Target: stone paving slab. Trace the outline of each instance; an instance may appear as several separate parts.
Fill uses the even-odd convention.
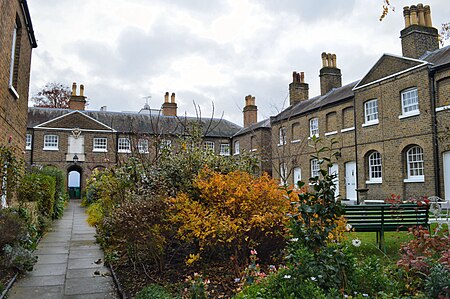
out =
[[[104,255],[99,246],[95,241],[95,229],[88,226],[84,209],[80,205],[80,201],[71,201],[62,218],[54,223],[51,231],[46,234],[42,239],[34,253],[39,258],[33,270],[18,280],[8,294],[9,299],[46,299],[59,298],[76,299],[119,298],[109,269],[103,265]]]

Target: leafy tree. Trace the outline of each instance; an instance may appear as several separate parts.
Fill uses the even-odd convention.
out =
[[[71,92],[69,87],[60,83],[52,82],[46,84],[43,89],[36,93],[31,99],[34,103],[34,107],[55,108],[69,108],[69,103]]]

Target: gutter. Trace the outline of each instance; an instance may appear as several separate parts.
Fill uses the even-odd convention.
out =
[[[31,19],[30,13],[28,7],[27,0],[20,0],[22,11],[25,17],[25,23],[28,33],[28,37],[29,37],[32,48],[37,48],[37,44],[32,24]]]

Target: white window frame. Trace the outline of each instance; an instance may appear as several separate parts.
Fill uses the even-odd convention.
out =
[[[310,138],[312,138],[314,136],[319,137],[319,126],[318,119],[317,117],[315,118],[310,119],[309,124],[310,134]]]
[[[172,140],[170,139],[162,139],[159,145],[160,150],[167,149],[169,149],[170,151],[172,144]]]
[[[207,150],[212,150],[214,153],[214,149],[215,145],[213,141],[205,141],[203,145],[204,145],[204,149]]]
[[[25,149],[27,150],[31,150],[32,148],[32,135],[30,134],[26,134],[26,145]]]
[[[297,121],[296,123],[292,124],[291,129],[292,138],[291,143],[296,143],[301,142],[301,141],[300,137],[295,134],[296,132],[300,130],[300,125]],[[298,129],[295,129],[296,128]]]
[[[320,176],[320,167],[319,160],[317,159],[312,159],[311,158],[310,163],[311,178],[318,177]]]
[[[420,114],[419,107],[419,103],[418,90],[415,86],[414,88],[410,88],[403,91],[401,93],[402,115],[399,116],[400,120],[402,118],[418,115]]]
[[[11,59],[10,69],[9,84],[9,88],[14,94],[17,100],[19,97],[19,95],[15,88],[13,84],[14,82],[14,71],[16,62],[15,57],[16,51],[17,35],[18,27],[16,22],[14,25],[12,40]]]
[[[229,156],[230,154],[230,144],[228,143],[221,143],[220,146],[220,155],[223,156]]]
[[[373,151],[373,152],[369,154],[367,158],[368,160],[368,176],[369,180],[365,182],[368,184],[381,183],[382,183],[382,161],[381,154],[377,151]]]
[[[127,137],[120,137],[119,139],[118,137],[118,142],[117,147],[118,149],[118,153],[131,153],[131,143],[129,138]]]
[[[254,135],[252,136],[250,136],[250,151],[253,152],[257,151],[257,147],[256,144],[257,146],[256,138],[258,138]]]
[[[234,143],[234,155],[239,155],[240,153],[240,145],[239,140],[236,140]]]
[[[93,152],[107,152],[107,137],[94,137],[93,140]]]
[[[365,123],[361,126],[366,126],[375,125],[379,123],[378,112],[378,101],[377,99],[373,99],[365,102],[364,103],[364,117]]]
[[[44,146],[43,150],[53,151],[57,151],[59,150],[58,145],[59,147],[59,136],[57,135],[51,134],[53,135],[44,135]]]
[[[279,128],[279,141],[278,146],[281,146],[286,144],[286,127],[283,126]]]
[[[298,189],[298,182],[302,181],[301,180],[301,168],[299,167],[294,167],[293,172],[293,182],[294,188]],[[296,178],[299,177],[299,178],[296,182]]]
[[[403,181],[408,182],[424,182],[424,170],[423,149],[419,146],[414,146],[406,151],[407,173],[407,178]]]
[[[139,139],[138,142],[137,149],[138,147],[138,152],[142,154],[146,154],[149,153],[149,144],[147,139]]]

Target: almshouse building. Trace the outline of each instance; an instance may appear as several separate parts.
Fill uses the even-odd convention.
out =
[[[0,146],[9,146],[15,151],[16,155],[21,156],[25,143],[25,135],[27,119],[27,109],[30,73],[30,69],[32,49],[37,47],[32,24],[30,14],[26,0],[11,0],[9,1],[0,1],[0,100]],[[6,206],[7,202],[6,189],[6,180],[0,177],[0,183],[4,192],[0,192],[1,194],[0,208]],[[3,171],[0,176],[4,176]]]
[[[335,54],[322,53],[323,66],[320,72],[321,95],[310,99],[303,74],[294,73],[292,82],[289,87],[291,105],[279,114],[271,118],[272,140],[273,174],[283,182],[293,184],[300,179],[306,180],[310,177],[318,175],[318,160],[310,158],[314,151],[311,147],[313,136],[321,137],[323,146],[332,138],[338,142],[333,147],[341,152],[339,158],[331,170],[336,175],[337,195],[356,202],[359,191],[367,192],[367,199],[384,199],[392,194],[399,195],[405,198],[436,195],[445,198],[450,197],[449,105],[450,83],[450,47],[439,49],[438,32],[431,24],[430,7],[419,5],[404,8],[405,27],[401,32],[403,56],[384,54],[360,81],[341,86],[341,73],[337,66]]]
[[[242,128],[226,120],[214,118],[210,119],[191,117],[177,117],[177,106],[174,92],[169,99],[169,92],[165,96],[165,100],[160,111],[151,110],[147,105],[139,112],[112,112],[105,109],[98,111],[85,110],[86,98],[84,94],[84,86],[80,85],[80,91],[77,95],[77,86],[74,82],[72,89],[72,94],[69,104],[70,109],[62,109],[30,107],[28,111],[28,125],[26,137],[26,161],[29,165],[54,166],[68,173],[69,181],[69,188],[72,180],[70,174],[75,174],[78,181],[76,185],[77,189],[83,189],[88,178],[94,169],[100,169],[109,167],[127,159],[132,155],[140,155],[147,159],[152,159],[161,153],[163,148],[177,146],[172,141],[189,132],[189,127],[196,123],[202,132],[204,148],[221,155],[230,155],[231,137]],[[76,197],[81,196],[78,192],[70,195]]]

